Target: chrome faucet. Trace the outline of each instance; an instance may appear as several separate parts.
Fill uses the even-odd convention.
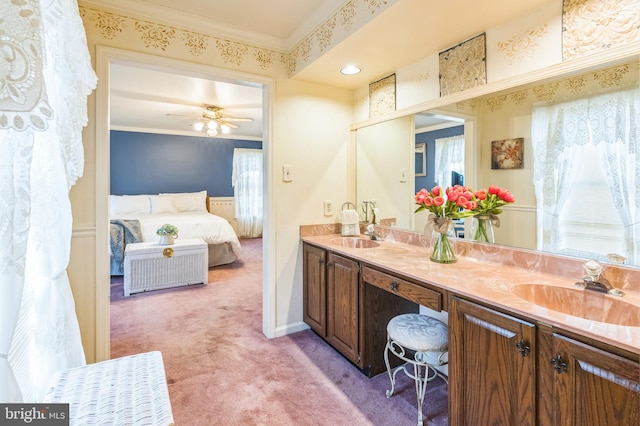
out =
[[[582,264],[586,274],[583,278],[583,282],[576,282],[576,286],[582,287],[586,290],[598,291],[620,297],[624,295],[623,292],[613,287],[606,278],[602,277],[603,266],[598,262],[594,260],[590,260]]]
[[[367,227],[366,233],[364,234],[369,236],[371,240],[377,241],[381,241],[383,240],[382,236],[375,231],[375,228],[373,224],[369,224]]]

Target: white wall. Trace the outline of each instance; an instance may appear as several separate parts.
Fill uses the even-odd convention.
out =
[[[303,323],[302,284],[302,251],[299,234],[299,225],[330,223],[336,223],[336,216],[324,216],[323,207],[324,200],[332,200],[337,207],[347,200],[347,174],[350,133],[352,94],[347,90],[289,80],[278,80],[276,84],[276,101],[274,117],[275,134],[272,139],[272,147],[274,151],[274,161],[272,171],[273,184],[271,196],[275,207],[275,239],[276,263],[275,267],[277,315],[276,324],[276,335],[281,335],[309,327]],[[282,168],[284,164],[292,166],[293,181],[287,183],[282,181]]]

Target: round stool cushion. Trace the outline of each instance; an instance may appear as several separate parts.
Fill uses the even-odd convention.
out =
[[[403,314],[395,317],[390,320],[387,326],[387,331],[389,338],[404,347],[415,351],[422,352],[430,351],[435,352],[443,352],[447,351],[448,345],[448,328],[446,324],[430,316],[417,314]]]

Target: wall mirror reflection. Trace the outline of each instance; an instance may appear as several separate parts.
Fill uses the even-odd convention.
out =
[[[413,194],[420,189],[463,182],[476,190],[495,185],[508,189],[517,201],[504,207],[499,228],[495,229],[495,240],[498,244],[612,262],[611,254],[621,255],[628,265],[640,266],[640,156],[636,153],[640,144],[640,108],[639,59],[635,57],[508,89],[357,129],[356,196],[358,203],[366,199],[376,199],[381,216],[391,226],[422,232],[426,218],[424,213],[414,214]],[[421,166],[413,164],[417,156],[403,165],[416,170],[415,179],[395,188],[395,198],[385,195],[392,181],[398,181],[393,171],[404,167],[397,154],[400,143],[412,148],[417,144],[425,144],[426,174],[420,177],[417,172]],[[523,138],[522,168],[492,169],[491,141]],[[372,135],[398,131],[393,144],[376,144],[371,141]],[[392,157],[397,158],[392,169],[389,162]]]

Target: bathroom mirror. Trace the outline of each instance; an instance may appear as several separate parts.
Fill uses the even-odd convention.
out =
[[[515,204],[506,206],[500,217],[501,226],[495,232],[497,244],[537,250],[536,231],[536,197],[533,182],[532,107],[592,97],[622,89],[640,90],[638,54],[627,57],[584,67],[542,79],[508,87],[467,98],[458,93],[455,101],[447,105],[437,100],[425,104],[435,106],[424,111],[414,110],[382,122],[356,126],[356,199],[359,209],[363,201],[375,201],[381,217],[398,228],[421,232],[426,222],[426,212],[414,214],[413,194],[423,187],[429,189],[435,181],[433,156],[435,144],[426,142],[424,153],[426,176],[417,176],[416,158],[415,145],[420,142],[414,134],[435,131],[455,127],[463,131],[465,140],[464,183],[476,190],[495,185],[509,189],[516,199]],[[492,141],[524,138],[522,168],[492,168]],[[600,260],[606,260],[606,254],[610,252],[606,243],[597,242],[583,252],[568,250],[560,254],[589,258],[593,252],[599,251]],[[588,245],[592,241],[603,241],[602,234],[608,230],[593,225],[593,235],[579,235],[585,243],[576,243],[580,247]],[[579,218],[581,233],[589,227],[589,214],[584,214]],[[621,238],[612,232],[606,238]],[[408,171],[407,180],[403,182],[403,171]]]

